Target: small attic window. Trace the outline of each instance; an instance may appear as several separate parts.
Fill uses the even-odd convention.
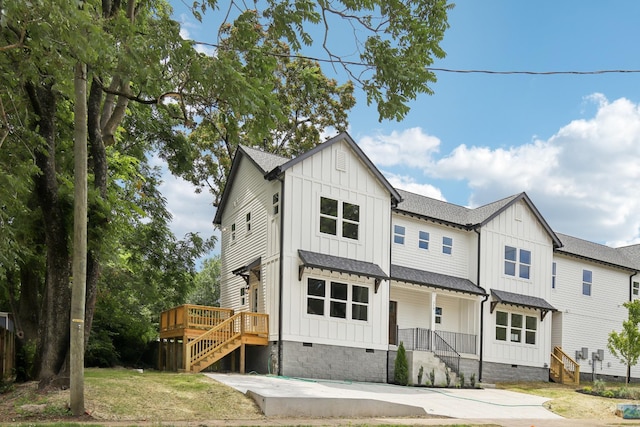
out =
[[[345,172],[346,170],[346,154],[345,152],[341,150],[337,150],[335,153],[335,166],[336,170]]]

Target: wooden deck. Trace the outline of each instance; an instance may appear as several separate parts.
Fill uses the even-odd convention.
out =
[[[164,370],[174,370],[190,372],[198,372],[237,350],[240,350],[240,372],[244,373],[246,345],[268,345],[268,315],[263,313],[243,312],[233,314],[233,310],[214,307],[191,305],[182,305],[163,312],[160,317],[160,336],[159,369]]]

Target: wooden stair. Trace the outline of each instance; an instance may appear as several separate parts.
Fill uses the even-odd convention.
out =
[[[551,356],[551,361],[549,375],[551,380],[557,383],[579,385],[580,379],[580,366],[576,361],[563,351],[561,347],[556,346]]]
[[[169,368],[173,365],[173,370],[189,372],[199,372],[240,348],[240,372],[244,373],[246,345],[268,345],[268,315],[263,313],[244,312],[233,314],[232,310],[204,306],[184,305],[162,312],[160,333],[161,347],[165,345],[168,362],[160,355],[159,364],[160,369]]]
[[[258,345],[268,345],[268,324],[266,315],[258,313],[242,312],[234,315],[215,326],[196,338],[188,342],[186,352],[185,371],[199,372],[239,348],[244,352],[245,344]],[[241,354],[241,372],[244,372],[244,354]]]

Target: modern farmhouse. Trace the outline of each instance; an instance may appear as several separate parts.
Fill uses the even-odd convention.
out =
[[[348,134],[344,133],[291,160],[241,145],[238,150],[214,222],[222,229],[221,250],[222,270],[221,305],[226,311],[208,315],[205,307],[184,306],[162,314],[161,337],[170,338],[172,326],[200,316],[214,321],[192,336],[182,335],[186,344],[181,350],[182,368],[199,370],[224,356],[245,370],[299,377],[382,382],[392,381],[396,351],[401,341],[406,349],[413,383],[420,367],[436,371],[437,383],[460,373],[481,381],[532,380],[578,382],[581,375],[624,379],[627,369],[606,350],[609,331],[619,330],[628,313],[622,304],[640,296],[640,246],[612,248],[554,232],[525,192],[476,208],[466,208],[393,188]],[[640,378],[640,368],[633,368],[631,375]],[[226,322],[222,329],[210,326]],[[197,338],[206,328],[208,336]]]

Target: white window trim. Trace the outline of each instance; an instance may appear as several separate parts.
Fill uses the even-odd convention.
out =
[[[334,277],[322,277],[312,275],[308,276],[304,276],[303,281],[305,288],[303,295],[303,304],[302,304],[304,316],[311,319],[321,319],[334,322],[344,322],[352,324],[371,324],[373,315],[372,298],[373,290],[371,286],[363,283],[353,282]],[[324,282],[325,286],[325,293],[324,297],[317,296],[308,294],[308,283],[309,279],[319,280]],[[339,300],[331,297],[331,282],[347,284],[347,300]],[[311,314],[307,312],[307,304],[308,298],[320,300],[324,300],[324,314]],[[344,318],[331,316],[331,303],[332,301],[346,304],[346,317]],[[353,286],[361,287],[367,289],[368,297],[368,303],[359,302],[353,300]],[[353,305],[367,306],[367,320],[353,319]]]

